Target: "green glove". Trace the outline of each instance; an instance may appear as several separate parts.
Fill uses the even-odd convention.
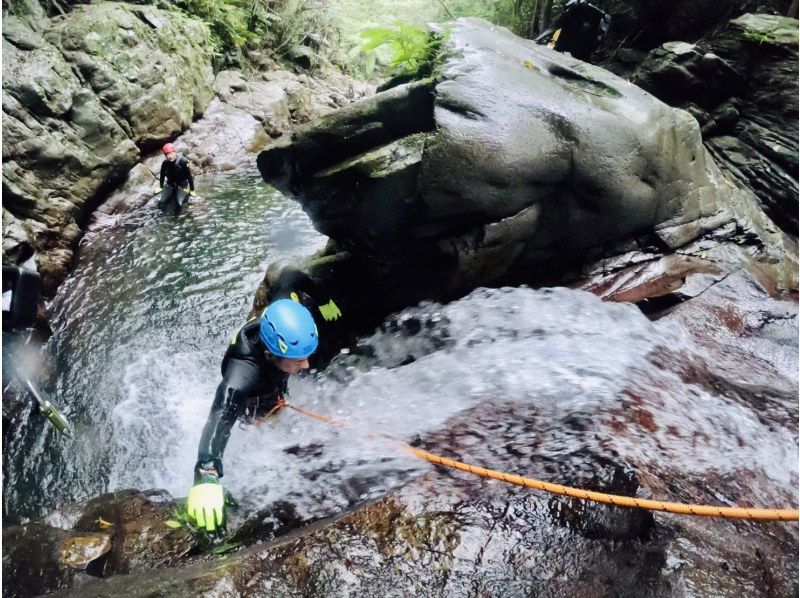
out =
[[[188,514],[195,522],[196,526],[209,532],[213,532],[225,523],[225,500],[223,487],[216,475],[209,474],[204,476],[190,490],[187,503]]]
[[[155,189],[154,188],[153,195],[157,195],[161,193],[163,190],[163,188],[159,187]]]
[[[190,196],[194,196],[194,191],[189,189],[190,188],[184,188],[183,190],[186,194]]]
[[[328,303],[324,305],[318,307],[319,310],[325,320],[325,321],[329,321],[338,319],[342,314],[340,310],[333,300],[334,299],[330,299]]]

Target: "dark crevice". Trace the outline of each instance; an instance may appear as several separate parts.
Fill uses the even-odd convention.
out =
[[[651,320],[655,321],[669,314],[674,308],[682,303],[688,298],[684,296],[671,293],[655,297],[647,298],[636,303],[641,312]]]
[[[485,114],[471,107],[461,103],[452,98],[446,98],[439,96],[436,102],[436,108],[441,108],[448,111],[465,117],[471,120],[479,120],[487,117]]]

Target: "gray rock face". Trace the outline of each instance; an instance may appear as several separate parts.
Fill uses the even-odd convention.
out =
[[[306,122],[312,117],[319,117],[335,109],[329,104],[332,93],[347,98],[348,103],[373,93],[374,88],[335,71],[320,71],[312,78],[277,69],[262,74],[260,79],[249,80],[238,71],[222,71],[215,77],[214,86],[216,96],[207,107],[202,118],[192,123],[186,131],[174,140],[179,152],[188,159],[197,183],[204,174],[246,169],[252,171],[256,154],[286,132],[293,123]],[[124,184],[110,195],[90,216],[88,228],[95,229],[114,224],[117,215],[141,208],[153,198],[153,189],[158,186],[158,174],[163,158],[162,151],[158,150],[131,169]]]
[[[187,128],[192,121],[202,115],[213,96],[213,78],[207,25],[175,13],[167,13],[154,8],[112,3],[98,5],[78,8],[68,19],[54,25],[46,34],[47,40],[59,47],[65,58],[77,67],[84,85],[94,92],[105,109],[115,116],[132,140],[140,146],[152,145]]]
[[[121,181],[138,159],[139,147],[148,147],[185,129],[205,108],[213,96],[209,35],[205,25],[174,12],[110,2],[78,7],[69,16],[47,22],[44,37],[16,16],[5,19],[3,37],[3,161],[3,206],[19,220],[9,227],[4,219],[4,260],[17,263],[35,253],[37,269],[43,274],[45,292],[52,292],[65,275],[80,229],[78,225],[108,191]]]
[[[798,120],[797,70],[798,24],[796,19],[764,14],[746,14],[731,21],[726,28],[698,46],[680,42],[668,43],[652,51],[634,74],[633,81],[668,103],[688,109],[700,122],[707,148],[731,178],[754,192],[765,211],[782,229],[796,237],[798,233]]]
[[[460,20],[451,32],[447,57],[436,80],[397,87],[296,130],[291,139],[261,152],[258,165],[265,179],[282,184],[297,195],[318,229],[333,240],[326,263],[310,264],[309,271],[340,291],[354,313],[386,312],[428,298],[451,298],[477,286],[561,281],[564,274],[578,265],[654,243],[660,256],[728,223],[739,222],[770,247],[773,256],[789,255],[779,276],[781,289],[795,288],[796,247],[756,211],[751,196],[727,182],[704,147],[696,120],[608,72],[554,52],[478,20]],[[369,289],[379,289],[377,300],[359,300]]]

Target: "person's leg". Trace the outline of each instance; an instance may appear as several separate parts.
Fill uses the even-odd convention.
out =
[[[176,215],[180,214],[183,206],[186,202],[188,198],[188,195],[182,188],[178,187],[175,192],[176,194],[176,200],[175,213]]]
[[[175,190],[171,185],[167,184],[163,189],[161,193],[160,198],[158,202],[158,207],[163,210],[174,194]]]

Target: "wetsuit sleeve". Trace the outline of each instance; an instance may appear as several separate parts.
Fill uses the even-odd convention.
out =
[[[165,179],[166,175],[166,170],[167,162],[166,160],[162,162],[162,163],[160,171],[160,180],[159,187],[163,188],[164,186]]]
[[[188,161],[187,159],[184,163],[184,169],[186,174],[186,178],[188,181],[190,190],[194,192],[194,184],[193,177],[190,170]]]
[[[259,376],[258,367],[254,364],[237,360],[231,360],[228,365],[223,379],[219,385],[206,423],[203,430],[198,451],[198,460],[195,469],[195,476],[196,480],[201,465],[212,464],[221,478],[223,474],[222,457],[230,435],[232,427],[236,421],[245,411],[247,404],[247,400]]]

